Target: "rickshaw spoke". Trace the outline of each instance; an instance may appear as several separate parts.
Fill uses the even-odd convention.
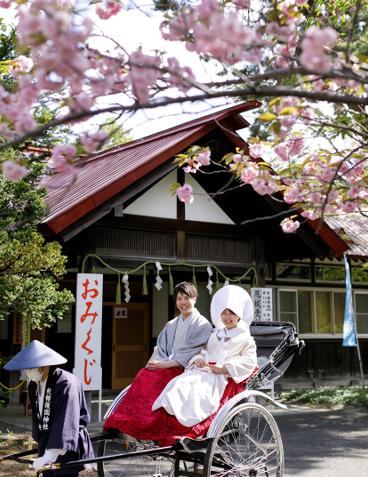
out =
[[[274,477],[282,477],[283,471],[283,449],[281,437],[276,423],[270,413],[263,407],[256,403],[243,403],[230,410],[217,434],[213,439],[205,457],[205,468],[204,477],[223,477],[227,476],[242,477],[255,477],[259,476]]]

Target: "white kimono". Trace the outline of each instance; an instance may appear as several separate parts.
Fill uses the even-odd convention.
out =
[[[152,411],[162,407],[170,414],[175,415],[176,419],[184,426],[191,427],[202,421],[214,413],[218,408],[229,377],[233,378],[236,383],[240,383],[250,375],[257,365],[256,346],[254,340],[250,335],[249,330],[237,327],[232,329],[215,329],[211,335],[205,349],[191,359],[184,373],[170,381],[155,401],[152,407]],[[214,374],[209,367],[199,368],[195,366],[194,362],[199,359],[203,359],[208,362],[214,362],[218,367],[226,366],[229,374]]]

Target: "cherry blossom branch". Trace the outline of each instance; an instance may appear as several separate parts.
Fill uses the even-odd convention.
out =
[[[301,212],[299,208],[293,207],[295,208],[290,208],[287,210],[267,216],[258,217],[246,220],[241,222],[240,225],[246,225],[246,224],[255,222],[259,221],[276,219],[277,218],[291,215],[296,212]]]
[[[217,81],[219,82],[206,82],[205,85],[210,88],[215,87],[223,87],[227,85],[236,85],[243,84],[245,79],[250,82],[255,82],[273,79],[282,79],[291,77],[292,75],[309,76],[315,76],[319,79],[325,80],[326,79],[350,79],[364,84],[368,84],[368,78],[363,77],[345,68],[343,71],[336,70],[332,70],[325,74],[309,69],[308,70],[302,67],[295,67],[293,68],[287,68],[275,70],[268,70],[264,72],[245,76],[241,79],[228,80],[225,82]]]
[[[57,118],[42,126],[15,138],[0,145],[0,150],[15,146],[22,143],[28,139],[37,138],[49,129],[60,125],[82,120],[105,113],[122,112],[135,112],[142,109],[153,109],[159,107],[184,103],[202,101],[214,98],[231,97],[239,97],[243,99],[247,96],[272,97],[287,97],[291,96],[318,101],[355,105],[368,105],[368,99],[346,94],[341,95],[332,93],[295,90],[287,87],[279,86],[270,87],[266,86],[256,87],[257,86],[225,91],[211,92],[183,97],[172,98],[164,97],[159,97],[154,101],[147,103],[138,103],[128,106],[119,105],[102,108],[97,110],[81,111],[72,112],[61,118]]]

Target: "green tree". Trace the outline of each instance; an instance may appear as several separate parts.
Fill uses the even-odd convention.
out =
[[[0,319],[6,319],[10,313],[15,313],[30,321],[33,328],[49,327],[57,319],[61,319],[75,298],[69,290],[61,290],[58,281],[65,272],[66,257],[62,255],[61,245],[56,242],[46,243],[41,234],[37,232],[37,226],[47,213],[47,207],[45,201],[46,189],[39,187],[40,178],[45,171],[43,155],[34,155],[27,153],[30,163],[29,174],[22,180],[13,183],[0,174]],[[8,91],[18,88],[14,77],[8,72],[18,53],[27,54],[27,51],[18,51],[16,33],[13,27],[7,27],[0,19],[0,83]],[[71,128],[62,125],[44,132],[37,140],[29,140],[15,148],[9,148],[1,153],[0,161],[13,160],[24,161],[23,154],[29,145],[48,148],[55,144],[66,140],[71,134]],[[55,118],[56,111],[51,108],[46,95],[34,111],[34,116],[39,126]]]
[[[37,225],[45,215],[47,210],[44,198],[46,190],[35,186],[43,167],[35,161],[31,168],[31,172],[22,180],[15,182],[10,182],[0,175],[0,319],[6,318],[9,313],[16,313],[30,320],[33,328],[40,328],[49,327],[57,319],[61,319],[74,299],[73,294],[67,290],[60,290],[58,280],[65,272],[66,257],[62,255],[60,243],[54,242],[46,243],[42,235],[37,232]],[[17,151],[12,151],[12,155],[17,155]]]

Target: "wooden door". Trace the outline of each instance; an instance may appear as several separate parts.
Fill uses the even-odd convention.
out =
[[[112,352],[112,389],[120,389],[131,383],[137,373],[146,363],[148,359],[149,347],[149,304],[145,303],[128,303],[114,306],[113,313]]]

